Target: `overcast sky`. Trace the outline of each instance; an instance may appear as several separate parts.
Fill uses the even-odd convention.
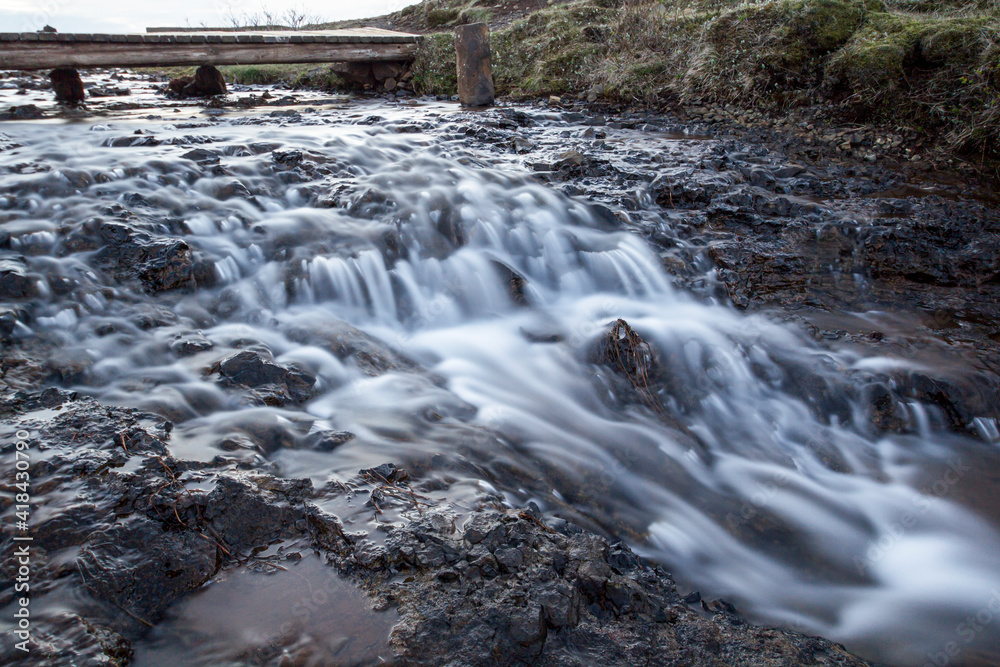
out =
[[[0,32],[24,32],[37,30],[48,24],[63,32],[142,32],[148,26],[224,26],[228,24],[227,17],[233,14],[255,13],[266,7],[272,14],[280,15],[290,9],[305,13],[320,20],[333,20],[376,16],[401,9],[417,0],[245,0],[174,0],[155,2],[140,0],[0,0]]]

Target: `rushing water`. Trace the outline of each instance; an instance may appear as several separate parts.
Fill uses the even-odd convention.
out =
[[[79,370],[66,384],[103,401],[157,412],[175,423],[169,446],[179,458],[209,460],[221,453],[267,462],[283,475],[310,478],[318,486],[386,461],[449,478],[455,500],[488,490],[627,538],[638,550],[667,566],[685,587],[728,599],[754,619],[832,638],[867,657],[900,665],[932,663],[951,641],[963,652],[948,664],[995,664],[1000,658],[1000,545],[996,509],[998,474],[995,422],[983,418],[981,440],[949,432],[933,406],[910,404],[903,433],[874,434],[856,397],[866,378],[895,369],[920,368],[924,362],[821,347],[797,329],[761,315],[748,315],[674,287],[655,249],[584,198],[571,198],[535,179],[516,156],[468,141],[478,118],[445,103],[411,107],[355,102],[327,106],[298,117],[259,118],[251,114],[210,121],[131,120],[12,123],[0,127],[11,147],[0,152],[0,212],[13,249],[45,280],[23,336],[47,336]],[[94,266],[101,246],[79,241],[117,221],[158,237],[183,238],[210,277],[197,289],[144,293]],[[652,347],[668,378],[661,408],[620,402],[607,370],[589,363],[589,351],[615,318],[624,318]],[[247,405],[239,393],[221,388],[212,367],[238,349],[259,350],[317,376],[314,396],[300,406]],[[366,332],[403,360],[380,374],[335,353],[346,324]],[[708,144],[620,129],[611,136],[649,159],[698,151]],[[552,149],[584,129],[538,112],[534,140]],[[325,430],[348,431],[356,437],[329,452],[311,447],[310,435]],[[218,592],[229,606],[261,600],[245,581]],[[197,339],[202,351],[178,356],[176,345]],[[195,147],[214,152],[198,161],[182,157]],[[211,613],[212,600],[201,601],[192,613]],[[651,209],[632,217],[664,222]],[[143,312],[159,326],[136,325]],[[157,644],[139,653],[155,661]],[[235,452],[219,443],[249,442]]]

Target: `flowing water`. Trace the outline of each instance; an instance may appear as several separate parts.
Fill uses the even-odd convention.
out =
[[[745,315],[708,296],[679,289],[662,267],[659,252],[620,222],[670,224],[652,205],[615,217],[536,179],[517,154],[470,141],[481,118],[442,102],[411,106],[338,100],[297,116],[226,115],[220,119],[85,119],[78,122],[10,122],[1,127],[7,146],[0,154],[0,215],[12,249],[41,280],[31,319],[15,333],[57,342],[66,385],[105,402],[153,411],[175,423],[168,447],[180,458],[238,457],[322,485],[386,461],[446,480],[454,503],[490,491],[521,507],[527,502],[628,540],[639,552],[666,565],[684,588],[724,597],[755,620],[832,638],[865,657],[896,664],[996,664],[1000,657],[1000,540],[996,500],[1000,474],[996,422],[981,418],[979,439],[949,431],[939,409],[913,401],[898,432],[875,433],[857,396],[867,378],[904,369],[935,371],[929,361],[819,345],[796,327],[762,315]],[[199,287],[153,291],[117,279],[100,254],[122,227],[160,239],[184,239],[196,261]],[[650,345],[668,378],[655,407],[621,398],[609,370],[590,363],[590,351],[615,319],[624,318]],[[312,397],[300,404],[267,405],[218,384],[214,366],[240,348],[256,350],[317,377]],[[709,149],[713,142],[609,129],[610,138],[652,167]],[[534,141],[555,149],[586,127],[534,111]],[[228,605],[261,603],[248,577],[213,593]],[[326,431],[349,431],[355,438],[332,449],[310,444]],[[347,357],[336,352],[347,335],[363,353]],[[153,642],[138,652],[154,663],[162,645]],[[213,600],[201,600],[188,615],[211,614]],[[888,314],[860,313],[850,316],[874,321]],[[234,631],[226,625],[208,643]]]

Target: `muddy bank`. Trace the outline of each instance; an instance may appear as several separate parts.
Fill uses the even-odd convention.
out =
[[[914,664],[944,641],[993,576],[998,425],[996,201],[945,177],[756,130],[740,135],[715,118],[610,112],[596,107],[510,105],[475,114],[434,99],[357,99],[233,86],[233,99],[204,104],[159,101],[149,81],[126,74],[144,109],[98,107],[103,117],[74,124],[47,120],[0,127],[4,443],[21,427],[31,434],[39,648],[57,664],[74,653],[163,665],[175,640],[213,664],[356,663],[435,664],[442,653],[467,663],[626,664],[666,655],[679,664],[863,664],[814,634],[850,642],[852,651],[891,664]],[[249,640],[223,619],[234,605],[259,609],[261,590],[275,592],[274,614],[248,618]],[[932,499],[913,531],[878,547],[915,497]],[[324,625],[327,618],[365,618],[371,634]],[[962,654],[992,659],[987,635]],[[283,106],[256,110],[232,102],[250,96]],[[946,572],[947,600],[935,578]],[[780,624],[806,633],[759,628]]]

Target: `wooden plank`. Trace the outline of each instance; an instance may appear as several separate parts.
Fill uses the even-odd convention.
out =
[[[30,70],[63,67],[82,68],[252,64],[315,63],[391,60],[410,60],[417,54],[417,43],[322,43],[264,43],[262,35],[256,43],[190,43],[190,35],[172,35],[174,43],[163,43],[163,34],[160,43],[133,43],[123,46],[125,35],[109,35],[110,42],[89,42],[23,41],[5,42],[0,52],[0,69]]]

